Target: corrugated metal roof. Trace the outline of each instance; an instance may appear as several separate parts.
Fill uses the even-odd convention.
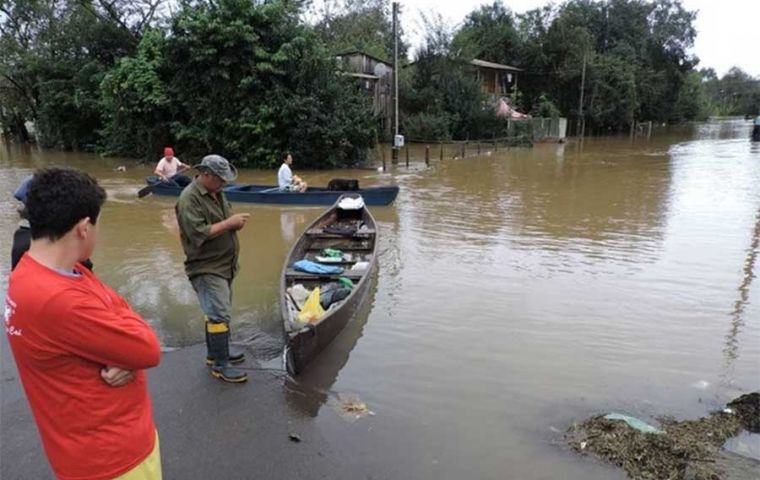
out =
[[[392,63],[388,61],[371,54],[358,50],[348,50],[336,53],[335,56],[345,56],[359,54],[373,59],[377,61],[385,64],[392,67]]]
[[[507,65],[500,64],[486,61],[477,59],[473,59],[470,63],[472,65],[485,68],[495,69],[509,71],[523,71],[523,69]]]
[[[377,80],[381,77],[369,74],[357,73],[347,72],[343,72],[344,75],[349,76],[356,78],[370,79]]]

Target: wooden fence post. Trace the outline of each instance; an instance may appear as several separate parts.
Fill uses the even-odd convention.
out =
[[[430,164],[430,146],[428,145],[426,145],[425,152],[425,160],[426,166],[429,166]]]
[[[409,147],[407,144],[406,149],[406,167],[409,168]]]

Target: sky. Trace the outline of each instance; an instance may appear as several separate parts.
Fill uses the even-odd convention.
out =
[[[760,8],[760,0],[681,0],[687,10],[699,10],[695,24],[698,33],[692,52],[701,60],[697,68],[712,67],[720,77],[733,66],[737,66],[754,76],[760,76]],[[413,47],[417,46],[423,37],[422,24],[419,12],[436,12],[441,14],[449,25],[455,26],[462,22],[466,15],[480,5],[493,3],[491,1],[469,0],[399,0],[401,7],[401,20],[404,31]],[[515,12],[519,13],[551,3],[546,0],[502,0],[505,5]]]

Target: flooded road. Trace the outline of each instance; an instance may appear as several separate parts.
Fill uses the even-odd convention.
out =
[[[760,249],[760,146],[749,143],[749,123],[723,120],[665,131],[650,138],[598,138],[576,143],[497,151],[455,160],[448,150],[442,163],[434,146],[430,169],[420,162],[421,150],[413,152],[413,168],[397,167],[386,173],[365,170],[328,172],[295,171],[313,185],[324,185],[331,177],[359,178],[362,186],[396,183],[402,188],[395,204],[371,209],[380,226],[379,273],[364,311],[297,383],[283,380],[284,401],[334,435],[355,436],[356,459],[377,473],[377,478],[580,479],[625,478],[621,472],[569,453],[558,441],[567,425],[594,412],[616,410],[646,418],[666,414],[689,418],[703,415],[739,394],[760,388],[760,282],[756,279]],[[150,196],[138,201],[136,193],[153,167],[92,155],[0,147],[0,226],[0,252],[9,252],[0,266],[0,295],[5,293],[12,233],[17,220],[12,192],[20,180],[38,166],[69,165],[93,173],[110,194],[103,212],[99,247],[94,256],[95,271],[153,324],[167,349],[202,342],[202,320],[194,293],[184,274],[172,198]],[[263,364],[277,368],[282,347],[277,298],[279,273],[289,247],[321,209],[234,204],[234,210],[253,214],[241,235],[241,273],[234,286],[233,338],[253,346]],[[338,395],[356,395],[376,414],[349,424],[348,431],[334,431]],[[276,171],[242,171],[240,183],[274,183]]]

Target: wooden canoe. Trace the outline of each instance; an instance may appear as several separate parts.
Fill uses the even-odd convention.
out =
[[[394,185],[363,188],[356,191],[339,191],[318,187],[310,187],[304,192],[292,192],[280,191],[278,187],[270,185],[236,184],[224,186],[225,197],[231,202],[237,202],[282,205],[333,205],[342,194],[356,193],[361,194],[366,204],[372,206],[381,206],[390,205],[395,199],[399,191],[399,187]],[[147,186],[140,191],[166,196],[178,196],[183,189],[178,185],[159,181],[158,177],[151,176],[146,179]]]
[[[367,296],[371,277],[377,269],[377,225],[366,205],[357,210],[343,210],[339,206],[342,200],[361,198],[356,194],[347,194],[342,197],[310,225],[292,247],[285,261],[280,280],[280,304],[285,340],[284,360],[288,371],[291,375],[297,375],[324,350],[354,317]],[[316,287],[323,289],[329,283],[338,281],[340,277],[350,279],[354,285],[348,296],[331,307],[320,318],[309,321],[298,319],[300,308],[290,289],[298,283],[311,292]],[[295,270],[293,266],[297,261],[304,259],[316,262],[316,258],[326,248],[337,249],[342,252],[339,262],[330,262],[329,265],[342,267],[345,271],[340,274],[307,273]],[[357,262],[366,262],[366,268],[358,270],[352,269]],[[326,230],[345,230],[339,233],[330,233]],[[353,226],[356,232],[349,232]]]

